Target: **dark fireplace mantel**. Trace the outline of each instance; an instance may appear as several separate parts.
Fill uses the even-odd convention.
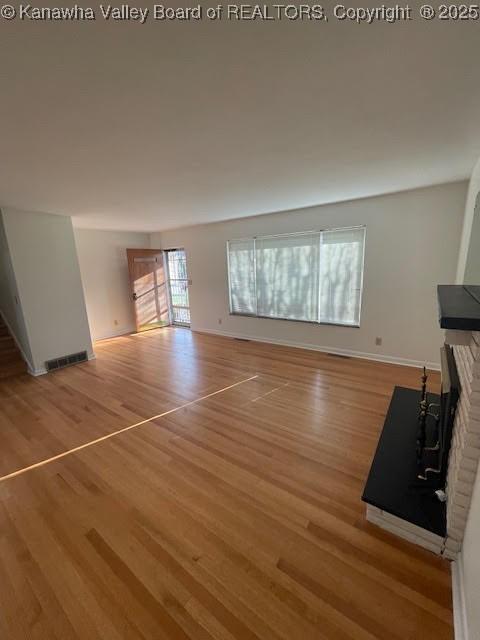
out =
[[[440,323],[441,328],[451,330],[480,331],[480,286],[476,285],[437,285],[438,296]]]

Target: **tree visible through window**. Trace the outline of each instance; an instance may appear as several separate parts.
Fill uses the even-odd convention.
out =
[[[278,235],[228,241],[228,252],[230,311],[237,314],[325,323],[359,326],[362,288],[365,227],[356,227],[315,232]]]

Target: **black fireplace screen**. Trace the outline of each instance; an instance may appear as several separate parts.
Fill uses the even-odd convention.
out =
[[[417,443],[417,461],[418,479],[441,490],[445,488],[454,422],[460,391],[460,383],[453,350],[449,345],[444,345],[441,350],[441,392],[439,404],[430,402],[427,386],[427,376],[425,370],[422,379],[422,388],[419,413],[419,423]]]

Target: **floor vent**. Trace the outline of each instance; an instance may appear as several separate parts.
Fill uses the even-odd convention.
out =
[[[88,360],[87,351],[77,353],[68,355],[45,362],[47,372],[66,367],[77,363],[84,362]]]
[[[242,338],[234,338],[234,340],[239,341],[246,342],[250,342],[250,339]]]

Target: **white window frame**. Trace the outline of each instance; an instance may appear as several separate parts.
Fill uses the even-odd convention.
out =
[[[365,258],[367,236],[367,229],[366,225],[358,225],[354,226],[326,228],[318,230],[265,235],[259,236],[236,238],[227,241],[226,246],[227,269],[229,309],[229,315],[243,317],[247,317],[263,319],[288,321],[319,325],[336,326],[350,328],[360,328],[363,300]],[[257,239],[318,234],[319,238],[319,244],[321,247],[321,241],[322,233],[326,232],[355,230],[364,229],[364,235],[363,250],[361,260],[361,274],[359,302],[359,323],[355,324],[315,321],[273,316],[264,316],[258,314],[258,299],[256,287],[256,241]],[[232,296],[230,274],[230,243],[240,241],[253,241],[253,245],[255,280],[255,303],[256,309],[255,313],[241,313],[232,309]],[[319,288],[322,286],[319,280]]]

